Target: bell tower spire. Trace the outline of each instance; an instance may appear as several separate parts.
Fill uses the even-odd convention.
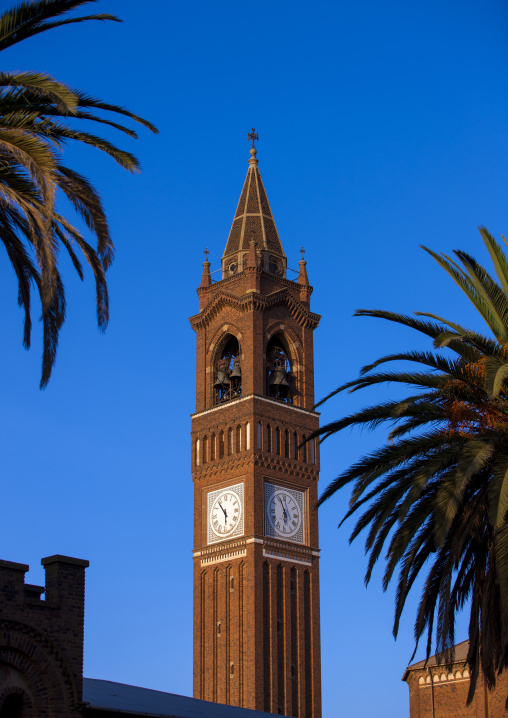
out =
[[[305,440],[319,427],[319,415],[314,410],[313,333],[321,318],[310,309],[311,290],[304,260],[300,260],[298,280],[286,279],[287,263],[259,172],[255,143],[258,134],[253,130],[248,173],[222,261],[222,279],[213,282],[206,258],[199,293],[199,313],[189,319],[196,334],[196,410],[192,417],[192,468],[194,487],[194,694],[196,698],[299,718],[321,718],[318,509],[319,443]]]
[[[248,170],[222,259],[222,275],[224,279],[242,269],[246,264],[250,243],[254,240],[260,257],[260,263],[264,270],[280,276],[286,276],[287,261],[269,203],[258,166],[257,149],[254,142],[260,138],[253,127],[252,132],[248,134],[248,139],[252,141]]]

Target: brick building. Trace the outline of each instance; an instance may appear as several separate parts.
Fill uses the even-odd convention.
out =
[[[0,560],[0,717],[5,718],[37,718],[44,716],[82,716],[83,629],[84,621],[84,574],[88,561],[58,556],[42,559],[46,577],[46,587],[25,584],[25,574],[29,566]],[[46,599],[40,599],[45,592]]]
[[[450,666],[442,662],[440,658],[433,656],[426,662],[422,660],[407,667],[402,679],[408,683],[410,704],[410,718],[505,718],[508,714],[504,707],[508,694],[508,676],[506,672],[497,678],[495,691],[488,690],[483,676],[479,676],[473,702],[468,706],[466,705],[470,681],[469,672],[466,662],[469,642],[465,641],[455,647],[454,664]]]
[[[300,718],[321,718],[318,519],[316,510],[319,454],[317,441],[304,442],[318,426],[318,415],[314,410],[313,332],[321,318],[310,310],[311,289],[303,257],[293,282],[264,187],[253,145],[247,175],[223,255],[220,281],[212,282],[209,261],[204,261],[199,297],[199,313],[190,320],[197,337],[196,384],[196,412],[192,418],[193,474],[195,494],[194,547],[194,697]]]

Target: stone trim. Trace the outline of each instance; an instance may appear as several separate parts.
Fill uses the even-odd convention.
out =
[[[302,558],[296,559],[291,553],[267,549],[263,547],[263,556],[267,558],[273,558],[297,564],[308,566],[312,566],[312,557],[308,561]]]
[[[303,413],[308,415],[320,417],[320,412],[306,409],[267,397],[262,395],[254,394],[250,394],[250,395],[229,401],[223,404],[192,414],[191,413],[191,418],[197,418],[202,416],[230,406],[236,404],[243,402],[249,399],[258,399],[275,405],[279,407],[282,406],[290,410]]]

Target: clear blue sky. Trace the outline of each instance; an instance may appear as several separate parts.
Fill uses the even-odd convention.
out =
[[[315,341],[317,398],[356,375],[360,366],[389,351],[418,345],[409,330],[351,316],[356,307],[432,311],[478,324],[463,298],[420,247],[420,243],[445,252],[461,247],[486,260],[476,227],[484,223],[496,237],[508,230],[508,10],[504,0],[310,2],[235,2],[102,0],[92,9],[121,15],[124,24],[97,23],[54,30],[2,53],[4,69],[40,70],[147,117],[161,128],[158,138],[142,131],[140,142],[115,138],[140,156],[144,173],[132,178],[99,152],[69,149],[66,160],[94,180],[105,201],[118,254],[109,275],[112,321],[104,336],[95,327],[93,281],[79,282],[63,256],[69,307],[54,374],[46,391],[39,391],[41,341],[36,329],[31,352],[21,348],[22,316],[16,305],[16,281],[5,256],[0,257],[2,324],[0,437],[2,490],[0,557],[30,564],[29,582],[43,582],[40,558],[58,552],[91,560],[87,575],[85,675],[191,695],[192,627],[192,484],[190,472],[190,414],[194,408],[194,335],[186,318],[196,312],[203,248],[210,247],[212,269],[218,268],[248,164],[247,132],[254,124],[259,133],[260,168],[290,266],[296,267],[300,245],[306,246],[314,310],[324,316]],[[348,547],[348,526],[336,530],[349,498],[345,493],[321,509],[323,697],[325,718],[344,715],[407,718],[409,692],[400,679],[411,654],[415,599],[409,603],[397,643],[391,636],[393,592],[381,593],[379,570],[366,590],[362,540]],[[363,452],[387,438],[382,431],[376,436],[355,433],[327,441],[322,448],[321,487]],[[323,408],[324,422],[375,398],[343,396]],[[466,637],[463,621],[456,638]]]

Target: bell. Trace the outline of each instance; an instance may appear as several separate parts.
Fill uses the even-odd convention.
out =
[[[236,378],[240,379],[241,377],[241,368],[239,360],[235,360],[234,364],[233,369],[230,375],[230,378]]]
[[[285,372],[282,380],[279,385],[280,387],[289,388],[290,388],[290,385],[288,381],[287,375]]]
[[[285,370],[281,367],[279,367],[270,373],[269,384],[277,386],[280,385],[284,385],[284,381],[286,386],[290,386],[287,383]]]
[[[229,379],[224,371],[220,370],[218,370],[217,374],[217,378],[214,384],[214,388],[216,389],[220,389],[227,385],[229,385]]]

